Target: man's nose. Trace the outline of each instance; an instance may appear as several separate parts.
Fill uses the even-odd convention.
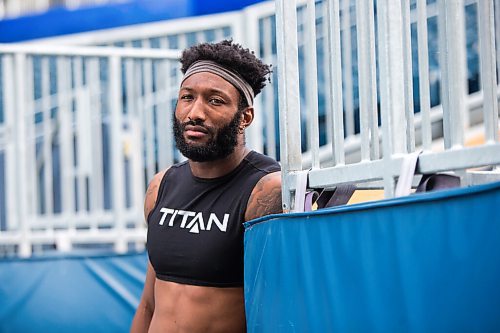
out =
[[[187,116],[190,120],[195,121],[204,121],[206,116],[205,111],[205,106],[202,98],[196,98],[191,105]]]

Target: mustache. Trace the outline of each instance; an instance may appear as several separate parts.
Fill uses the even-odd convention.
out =
[[[206,128],[203,121],[199,119],[197,120],[190,120],[186,122],[182,123],[183,128],[184,127],[188,125],[197,126],[201,126]]]
[[[206,125],[203,120],[198,119],[194,120],[190,120],[180,124],[183,132],[188,125],[194,126],[198,126],[202,127],[207,130],[208,133],[213,134],[214,134],[215,130],[213,127],[209,126]]]

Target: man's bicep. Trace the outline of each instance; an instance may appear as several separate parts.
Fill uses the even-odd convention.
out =
[[[144,205],[144,214],[146,222],[149,215],[152,210],[156,204],[156,202],[158,194],[159,187],[162,179],[167,169],[156,174],[151,181],[148,186],[148,188],[145,196]]]
[[[275,173],[269,174],[265,176],[258,182],[253,190],[247,205],[245,216],[245,221],[272,214],[282,213],[281,173],[276,171]]]

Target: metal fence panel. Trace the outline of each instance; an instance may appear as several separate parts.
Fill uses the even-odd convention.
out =
[[[352,120],[340,121],[344,114],[351,113],[341,105],[342,86],[350,86],[349,67],[339,66],[339,8],[347,12],[340,15],[344,20],[351,15],[352,6],[334,0],[325,2],[330,6],[325,18],[329,27],[329,49],[325,52],[331,75],[323,84],[329,87],[329,103],[333,103],[333,153],[328,153],[328,148],[320,147],[320,167],[309,170],[309,186],[313,188],[331,187],[344,183],[361,183],[370,187],[383,185],[386,197],[394,197],[394,189],[406,156],[422,147],[425,151],[420,157],[418,172],[455,171],[467,185],[478,179],[478,173],[461,171],[478,167],[495,168],[500,162],[500,146],[498,142],[498,90],[495,71],[496,59],[494,8],[498,16],[499,8],[493,7],[493,2],[468,0],[458,1],[441,0],[427,4],[423,1],[399,1],[378,0],[371,2],[357,1],[355,6],[359,100],[359,119],[353,123],[360,128],[352,136],[350,128],[344,144],[344,126],[349,127]],[[475,70],[467,67],[466,55],[470,65],[476,55],[472,33],[466,29],[465,18],[467,12],[468,30],[473,22],[479,22],[479,31],[482,92],[468,96],[466,86],[474,84],[465,73]],[[288,156],[284,163],[284,203],[291,205],[301,169],[289,168],[287,163],[295,157]],[[464,147],[470,126],[484,122],[483,131],[486,142],[475,147]],[[289,39],[286,48],[278,49],[278,59],[287,59],[291,64],[296,48],[305,42]],[[285,8],[277,12],[278,30],[291,31],[293,27],[285,25],[283,15],[301,9],[294,3],[286,3]],[[298,110],[289,106],[289,95],[280,94],[280,114],[282,118],[296,118]],[[441,88],[440,107],[431,101],[431,89],[436,81]],[[415,73],[419,74],[419,108],[413,103]],[[346,158],[352,141],[359,151],[359,159]],[[377,102],[380,106],[382,132],[379,139],[377,124]],[[439,54],[439,68],[430,68],[431,59],[437,50]],[[315,157],[315,152],[305,154],[305,168]],[[376,150],[380,138],[384,152],[380,161]],[[441,79],[430,81],[430,74],[440,74]],[[443,137],[444,147],[439,147],[439,141],[432,140],[436,137]],[[308,76],[304,85],[309,87],[314,77]],[[414,24],[419,38],[411,38]],[[295,77],[289,76],[287,84],[293,86]],[[282,133],[282,137],[296,135],[288,129],[288,133]],[[428,33],[429,22],[432,22],[432,38]],[[376,14],[373,18],[372,4],[376,6]],[[411,54],[418,54],[418,64]],[[477,116],[482,109],[483,115]]]

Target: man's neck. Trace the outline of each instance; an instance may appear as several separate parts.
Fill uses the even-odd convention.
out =
[[[212,161],[202,162],[196,162],[189,159],[189,163],[191,170],[192,174],[196,177],[209,179],[212,178],[217,178],[225,175],[229,173],[235,169],[249,152],[250,151],[247,147],[243,146],[237,146],[232,154],[222,159]]]

